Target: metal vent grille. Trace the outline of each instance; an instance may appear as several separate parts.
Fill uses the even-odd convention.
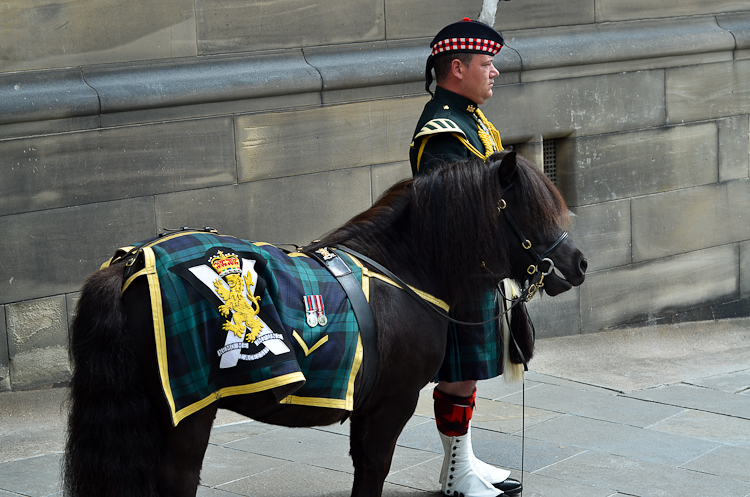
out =
[[[557,184],[556,148],[556,139],[543,139],[543,167],[544,173],[556,186]]]

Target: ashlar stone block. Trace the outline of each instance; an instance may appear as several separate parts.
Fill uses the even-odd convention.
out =
[[[528,313],[534,325],[537,339],[580,334],[581,330],[579,298],[580,288],[578,287],[553,297],[543,294],[534,298],[528,305]]]
[[[579,207],[572,209],[574,222],[571,232],[571,236],[588,261],[588,271],[594,271],[626,265],[631,263],[631,211],[629,199],[610,202],[606,202]]]
[[[381,40],[385,40],[384,2],[375,0],[334,1],[313,3],[303,0],[286,0],[271,2],[260,0],[198,0],[195,5],[198,49],[200,55],[255,50],[316,46]]]
[[[739,244],[740,250],[740,272],[741,294],[742,298],[750,297],[750,241],[745,241]]]
[[[702,0],[656,1],[644,0],[595,0],[597,22],[619,21],[670,17],[687,16],[708,15],[727,12],[746,11],[750,10],[750,6],[735,0],[713,0],[709,2]]]
[[[580,289],[582,331],[586,333],[599,331],[631,323],[645,322],[679,310],[702,306],[735,299],[739,296],[739,249],[737,244],[731,244],[607,270],[589,273]]]
[[[667,69],[665,78],[666,104],[667,123],[678,123],[720,118],[750,113],[750,60],[739,60],[737,61]]]
[[[570,205],[578,206],[683,188],[715,182],[718,178],[717,126],[714,122],[699,125],[668,127],[558,141],[558,182]]]
[[[125,3],[115,0],[70,0],[29,2],[25,0],[9,0],[4,2],[0,22],[0,60],[3,70],[12,71],[45,68],[78,66],[87,64],[120,62],[196,55],[195,20],[193,14],[193,0],[167,0],[156,2],[148,0],[133,0]]]
[[[64,296],[58,296],[7,305],[7,320],[8,330],[11,380],[14,389],[28,389],[44,385],[64,382],[69,380],[71,371],[68,359],[68,326],[66,304]]]
[[[747,178],[750,172],[750,136],[749,115],[744,115],[718,120],[719,140],[719,181]]]
[[[703,186],[632,199],[633,261],[638,262],[750,239],[750,180],[745,179],[720,184]]]
[[[3,235],[0,251],[0,304],[14,302],[77,291],[86,277],[112,256],[117,248],[154,236],[155,232],[153,198],[146,197],[136,199],[92,204],[16,215],[0,216],[0,231]]]
[[[232,118],[217,118],[70,133],[4,141],[0,141],[0,168],[3,172],[3,179],[0,183],[0,216],[5,215],[89,203],[135,197],[178,190],[234,183],[236,179]]]
[[[428,96],[341,105],[300,111],[292,113],[274,113],[240,116],[236,117],[236,142],[240,183],[244,182],[401,161],[408,159],[409,144],[418,118],[427,100]]]
[[[8,351],[8,341],[6,325],[5,306],[0,305],[0,392],[10,390],[9,352]]]
[[[645,71],[634,73],[614,74],[550,81],[495,86],[493,97],[482,107],[487,116],[499,130],[504,142],[513,143],[525,142],[540,134],[546,137],[583,136],[664,125],[664,84],[663,71]]]
[[[412,173],[410,164],[407,160],[401,162],[371,166],[371,174],[372,196],[373,201],[377,199],[389,188],[399,181],[412,178]]]
[[[386,0],[386,20],[388,39],[398,39],[420,37],[434,37],[440,29],[450,23],[459,21],[464,17],[477,18],[482,6],[482,0],[463,0],[459,2],[436,2],[428,0]],[[500,31],[567,25],[594,23],[594,9],[591,0],[569,0],[564,3],[553,0],[526,0],[522,2],[502,1],[498,2],[494,27]]]
[[[217,229],[220,233],[254,241],[262,241],[278,244],[306,244],[342,224],[371,205],[370,171],[368,167],[358,168],[274,179],[158,196],[156,200],[157,222],[160,230],[185,226],[196,227],[210,226]]]
[[[385,7],[387,34],[389,40],[425,37],[427,47],[432,38],[445,26],[453,22],[459,21],[464,17],[476,19],[482,7],[482,0],[464,0],[460,2],[436,2],[428,0],[384,0]]]

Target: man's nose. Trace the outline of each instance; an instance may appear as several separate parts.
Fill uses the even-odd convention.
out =
[[[490,72],[491,78],[493,78],[498,75],[499,75],[499,72],[494,65],[495,64],[492,64],[491,73]]]

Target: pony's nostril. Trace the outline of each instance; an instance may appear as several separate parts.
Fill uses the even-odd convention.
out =
[[[583,258],[580,263],[580,268],[583,273],[584,273],[587,271],[588,263],[586,258]]]

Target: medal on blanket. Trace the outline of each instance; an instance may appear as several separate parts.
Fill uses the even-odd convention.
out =
[[[327,318],[325,315],[325,309],[321,295],[306,295],[304,299],[306,311],[306,318],[308,326],[313,327],[319,325],[324,327],[327,323]]]

